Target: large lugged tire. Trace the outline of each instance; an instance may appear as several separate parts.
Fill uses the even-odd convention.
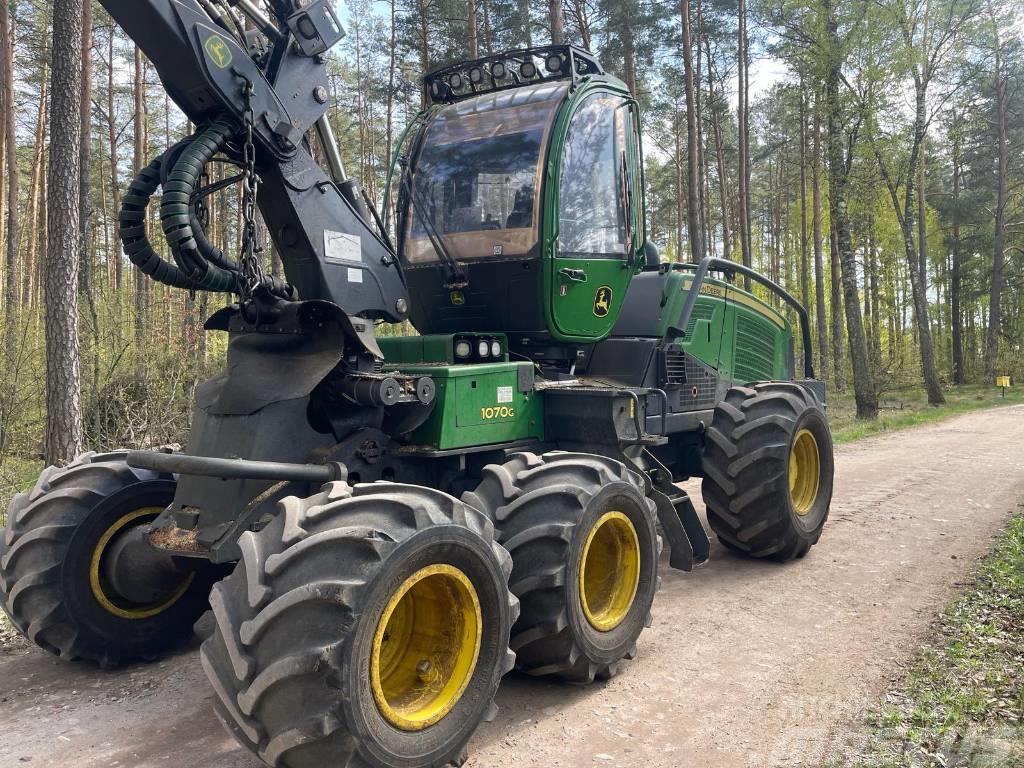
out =
[[[519,605],[507,588],[512,559],[494,540],[493,527],[484,515],[440,491],[383,481],[354,487],[336,481],[308,499],[286,498],[279,504],[279,513],[264,530],[241,536],[242,559],[231,576],[215,587],[210,597],[217,628],[201,649],[202,664],[216,693],[215,710],[230,732],[269,765],[282,768],[367,767],[434,768],[465,761],[467,742],[481,721],[494,716],[493,698],[501,678],[515,663],[507,642]]]
[[[752,557],[786,561],[804,556],[819,539],[829,511],[833,484],[833,460],[832,441],[826,417],[818,401],[806,388],[793,383],[771,382],[731,388],[716,408],[707,434],[703,459],[703,493],[709,524],[725,546]]]
[[[101,454],[86,453],[64,468],[50,467],[43,471],[32,491],[17,495],[10,507],[6,529],[0,536],[0,605],[20,631],[39,646],[66,659],[87,659],[110,667],[123,660],[139,658],[152,659],[191,636],[193,623],[206,610],[211,578],[204,574],[183,574],[153,603],[135,603],[118,595],[104,578],[104,560],[117,536],[152,521],[173,499],[176,482],[173,476],[128,467],[125,452]]]
[[[487,465],[477,490],[464,494],[463,501],[490,514],[513,561],[511,589],[521,602],[521,615],[513,630],[511,643],[520,670],[533,675],[553,674],[573,682],[587,683],[616,674],[621,659],[635,656],[637,637],[651,622],[650,610],[658,584],[657,563],[662,541],[656,531],[654,502],[646,498],[640,478],[618,461],[596,455],[554,452],[540,456],[530,453],[515,454],[505,465]]]

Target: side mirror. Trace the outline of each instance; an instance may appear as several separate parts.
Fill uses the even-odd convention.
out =
[[[646,240],[643,246],[645,261],[644,271],[656,271],[661,267],[660,254],[656,245],[651,240]]]

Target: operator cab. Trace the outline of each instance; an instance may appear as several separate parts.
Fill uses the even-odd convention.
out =
[[[600,340],[609,334],[633,275],[644,266],[644,231],[642,163],[636,104],[623,83],[605,74],[590,54],[570,46],[552,46],[483,58],[433,72],[424,79],[431,106],[412,133],[402,164],[398,203],[399,250],[411,296],[410,318],[421,333],[505,332],[514,349],[574,353],[575,346]]]

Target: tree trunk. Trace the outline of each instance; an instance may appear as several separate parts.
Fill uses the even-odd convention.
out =
[[[532,36],[532,26],[530,12],[530,5],[529,0],[518,0],[518,13],[522,29],[523,42],[527,48],[532,47],[533,43]]]
[[[742,263],[748,267],[752,267],[752,251],[750,191],[749,130],[748,126],[749,110],[748,85],[748,45],[746,0],[738,0],[737,63],[738,95],[737,117],[738,135],[738,212]],[[751,280],[744,276],[744,287],[750,291]]]
[[[632,6],[630,2],[622,3],[623,14],[620,20],[624,59],[623,66],[624,79],[631,94],[637,96],[636,50],[635,45],[634,22],[631,14]]]
[[[470,59],[475,59],[479,57],[478,31],[478,24],[476,4],[476,0],[467,0],[467,22],[468,44],[468,53]]]
[[[674,114],[673,125],[674,156],[672,162],[674,171],[676,196],[674,208],[675,216],[675,241],[676,245],[675,260],[679,261],[683,259],[684,236],[683,234],[686,217],[684,210],[684,201],[688,200],[684,181],[680,123],[678,103],[673,103],[673,110]]]
[[[685,77],[685,93],[687,124],[687,171],[688,189],[687,200],[688,230],[691,258],[694,263],[698,263],[703,259],[705,254],[701,199],[700,200],[701,180],[699,164],[697,113],[694,80],[689,0],[681,0],[680,9],[682,28],[682,49]]]
[[[925,137],[927,120],[925,96],[925,81],[919,76],[916,82],[916,110],[914,143],[910,155],[904,200],[903,236],[914,305],[923,377],[930,405],[939,405],[945,402],[935,365],[933,342],[930,324],[927,294],[927,273],[920,254],[915,247],[913,235],[915,214],[914,183],[922,145]]]
[[[848,343],[854,377],[854,394],[859,419],[877,418],[878,413],[877,395],[870,367],[857,288],[856,261],[851,239],[847,198],[847,168],[844,154],[838,86],[839,69],[835,66],[826,81],[829,110],[829,155],[830,209],[835,231],[835,251],[832,264],[838,264],[841,277]],[[838,315],[838,308],[834,306],[833,311]],[[833,282],[839,281],[834,273]]]
[[[799,98],[800,140],[800,234],[799,238],[801,255],[800,274],[801,300],[806,309],[809,304],[809,248],[807,228],[807,197],[806,193],[807,177],[806,169],[807,149],[807,129],[806,100],[803,79],[801,74]],[[805,355],[810,353],[810,350],[805,350]]]
[[[564,24],[564,19],[562,5],[562,0],[549,0],[548,7],[551,32],[551,38],[552,44],[559,45],[565,43]]]
[[[991,284],[989,298],[989,311],[984,356],[985,374],[989,384],[997,371],[1000,331],[1002,322],[1001,309],[1006,230],[1005,218],[1008,194],[1008,173],[1009,167],[1007,133],[1007,95],[1008,77],[1004,71],[1001,44],[997,25],[993,22],[995,37],[995,76],[994,123],[997,163],[997,183]]]
[[[144,75],[144,62],[141,49],[135,45],[134,54],[134,72],[133,95],[134,104],[133,123],[133,165],[135,169],[142,169],[146,164],[146,105]],[[147,279],[138,267],[133,266],[132,270],[134,278],[135,296],[135,322],[134,326],[135,346],[135,374],[137,382],[142,382],[145,377],[145,350],[147,302]]]
[[[952,377],[954,385],[962,385],[966,383],[966,375],[964,367],[963,332],[963,314],[961,306],[962,284],[962,266],[960,222],[960,197],[962,150],[961,144],[960,115],[954,117],[954,124],[951,137],[952,186],[951,237],[950,304],[952,348]]]
[[[85,0],[83,7],[81,53],[82,81],[80,105],[80,133],[81,139],[80,152],[79,201],[80,262],[79,291],[84,292],[89,290],[92,266],[88,245],[90,214],[91,105],[92,93],[92,63],[91,52],[93,39],[92,20],[92,0]]]
[[[118,134],[115,122],[115,105],[114,96],[116,83],[114,71],[115,59],[115,28],[113,23],[109,31],[108,50],[107,107],[108,139],[110,163],[111,206],[113,215],[111,223],[112,229],[112,251],[109,255],[114,264],[114,284],[117,302],[120,307],[120,293],[123,282],[123,268],[122,251],[119,232],[120,192],[118,174]]]
[[[869,364],[856,281],[856,264],[850,230],[847,184],[849,169],[844,148],[846,142],[839,88],[843,62],[838,58],[841,47],[838,34],[838,26],[831,0],[825,0],[826,22],[830,55],[825,81],[828,116],[828,150],[830,210],[835,234],[835,249],[839,252],[833,256],[833,263],[838,260],[841,273],[848,343],[854,377],[854,392],[858,418],[876,418],[878,413],[877,394]]]
[[[51,156],[48,175],[47,256],[45,266],[46,405],[47,413],[44,453],[47,463],[66,463],[81,451],[82,434],[78,332],[79,172],[81,87],[82,0],[55,0],[53,4]]]
[[[40,265],[37,256],[40,251],[40,243],[43,238],[45,227],[39,227],[45,178],[43,174],[45,160],[48,99],[47,62],[43,63],[43,78],[40,88],[40,99],[38,109],[33,154],[32,173],[30,178],[28,212],[28,228],[24,261],[22,271],[21,303],[24,308],[33,306],[33,296],[36,290],[36,275]]]
[[[830,285],[831,351],[834,385],[837,392],[846,392],[846,385],[843,350],[843,344],[844,338],[842,317],[843,311],[841,285],[841,269],[839,261],[839,252],[834,225],[830,231],[830,268],[831,276]]]
[[[16,110],[13,75],[14,71],[13,48],[15,37],[14,21],[8,9],[13,3],[6,0],[0,0],[0,80],[3,90],[3,117],[7,139],[5,149],[6,156],[7,240],[5,265],[6,329],[4,344],[8,355],[12,355],[15,347],[14,337],[16,333],[14,308],[17,304],[17,254],[19,238],[19,178],[17,160],[17,138],[15,120]],[[0,187],[0,196],[6,191]]]
[[[827,376],[829,355],[827,337],[827,324],[824,285],[823,238],[821,190],[821,126],[820,105],[816,94],[814,107],[813,124],[812,191],[812,216],[813,252],[815,276],[815,295],[818,348],[821,376]]]
[[[390,165],[393,160],[395,135],[394,124],[395,81],[397,69],[397,0],[390,0],[390,42],[388,76],[388,85],[386,95],[386,162]],[[384,230],[389,233],[391,229],[392,206],[388,204],[383,212]],[[390,195],[391,190],[385,190],[385,195]],[[272,265],[274,264],[272,255]]]
[[[716,105],[711,51],[709,36],[705,35],[704,42],[707,68],[708,90],[711,107],[712,134],[715,146],[716,161],[721,209],[722,231],[722,258],[728,260],[731,256],[731,236],[729,218],[729,203],[728,184],[723,142],[723,136],[719,111]]]

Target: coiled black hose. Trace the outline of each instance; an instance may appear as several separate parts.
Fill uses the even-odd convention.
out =
[[[145,222],[146,211],[157,188],[166,185],[169,174],[174,168],[181,155],[196,138],[190,137],[171,148],[140,171],[130,185],[123,199],[119,217],[120,223],[120,236],[123,247],[130,260],[146,275],[159,282],[178,288],[193,290],[234,290],[234,282],[227,288],[208,287],[204,281],[195,279],[173,263],[167,262],[156,252],[147,236]],[[237,264],[209,242],[201,224],[196,217],[194,207],[189,204],[189,219],[191,230],[199,255],[220,269],[233,274],[237,272]]]
[[[161,182],[161,167],[163,160],[163,155],[139,172],[129,187],[123,199],[119,217],[121,241],[125,252],[131,261],[146,275],[157,281],[176,288],[193,289],[197,287],[176,265],[165,261],[154,250],[146,234],[145,217],[147,208],[153,195]]]
[[[119,215],[121,240],[128,258],[148,277],[176,288],[235,293],[240,293],[239,265],[209,241],[193,204],[195,191],[207,164],[234,133],[231,121],[221,119],[210,124],[195,135],[176,144],[138,173],[125,194]],[[161,225],[176,263],[165,261],[154,249],[146,234],[145,220],[146,210],[158,186],[162,188]],[[298,298],[294,289],[289,283],[272,276],[264,276],[257,288],[275,297],[290,301]]]
[[[197,229],[193,229],[192,195],[205,167],[234,132],[232,124],[225,119],[216,120],[200,131],[192,142],[184,149],[164,183],[161,204],[161,224],[178,268],[197,289],[215,292],[238,292],[237,272],[220,266],[204,257],[196,238]]]
[[[190,223],[199,253],[209,261],[218,266],[229,271],[238,271],[238,263],[208,240],[203,224],[197,217],[196,208],[193,204],[190,208]],[[182,153],[195,139],[194,134],[172,146],[162,155],[160,161],[161,185],[166,185],[168,179]]]

